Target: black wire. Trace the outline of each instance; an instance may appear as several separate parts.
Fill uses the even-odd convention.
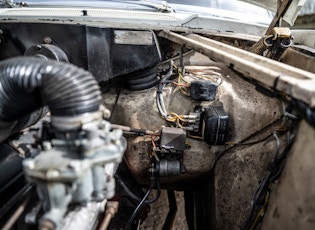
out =
[[[268,186],[278,178],[281,174],[284,168],[286,161],[288,153],[291,148],[295,138],[293,137],[291,138],[285,148],[282,152],[280,156],[279,155],[280,142],[278,137],[276,133],[274,132],[274,136],[276,140],[276,145],[275,154],[270,166],[271,166],[269,169],[255,192],[251,202],[251,206],[249,215],[246,222],[245,223],[243,229],[245,230],[250,228],[251,221],[254,213],[255,207],[258,203],[260,198],[264,191],[265,192],[269,190]]]
[[[276,164],[277,166],[277,171],[274,171],[273,174],[270,179],[271,182],[275,181],[281,174],[284,168],[287,158],[287,156],[294,142],[295,138],[293,137],[292,137],[287,145],[280,156],[277,160]]]
[[[128,221],[125,227],[124,226],[124,230],[129,230],[132,223],[137,214],[145,202],[145,201],[150,194],[152,190],[153,186],[152,187],[152,182],[151,184],[144,196],[134,211],[132,215]]]
[[[253,196],[251,203],[250,212],[246,222],[243,228],[243,230],[249,229],[250,228],[251,220],[253,216],[255,208],[256,205],[259,198],[264,190],[267,184],[268,186],[269,184],[268,182],[271,176],[271,172],[268,171],[264,178],[259,185]]]
[[[271,163],[274,164],[275,164],[278,159],[280,148],[280,141],[275,131],[274,130],[273,135],[276,141],[276,146],[274,155],[273,159]]]
[[[232,143],[232,146],[229,148],[228,148],[222,152],[216,157],[212,168],[213,171],[215,167],[219,160],[227,153],[231,152],[231,150],[238,146],[254,145],[262,142],[265,141],[271,137],[271,136],[276,135],[275,139],[276,138],[278,138],[274,130],[274,132],[273,132],[262,138],[255,141],[247,142],[245,141],[247,140],[257,134],[258,133],[254,133],[253,135],[238,143]],[[273,124],[279,121],[280,120],[276,120]],[[276,148],[275,152],[276,154],[276,151],[279,151],[279,149],[277,150]],[[277,140],[277,146],[278,144],[280,145]],[[278,154],[275,155],[278,156]],[[228,145],[228,142],[227,143]]]
[[[114,105],[113,105],[110,116],[108,120],[110,121],[116,108],[120,95],[121,89],[121,88],[120,86],[117,90],[117,93]]]
[[[115,176],[118,182],[130,198],[139,202],[144,198],[140,198],[131,191],[123,181],[123,180],[117,175]],[[144,201],[144,204],[149,204],[153,203],[159,199],[161,192],[160,185],[158,181],[156,181],[157,193],[156,197],[151,199],[147,200]]]
[[[266,191],[266,185],[267,187],[270,183],[270,179],[272,175],[272,168],[274,168],[279,154],[280,142],[280,141],[276,133],[277,132],[273,132],[273,135],[276,141],[276,146],[274,156],[269,167],[269,169],[263,179],[260,183],[252,198],[251,203],[250,212],[246,222],[243,228],[244,230],[250,228],[251,220],[253,216],[255,208],[255,206],[257,206],[258,201],[264,191]]]
[[[255,141],[249,142],[245,142],[233,143],[232,141],[232,145],[237,146],[237,145],[241,146],[246,145],[252,145],[257,144],[268,139],[268,138],[272,136],[272,132],[271,134],[268,134],[267,136]],[[227,143],[229,143],[228,141]]]
[[[272,133],[268,135],[267,136],[255,141],[249,142],[242,143],[244,142],[237,143],[233,143],[233,146],[220,153],[216,158],[212,168],[212,170],[214,170],[216,165],[221,158],[227,153],[231,152],[232,149],[238,146],[251,145],[257,144],[262,142],[266,140],[272,136]]]

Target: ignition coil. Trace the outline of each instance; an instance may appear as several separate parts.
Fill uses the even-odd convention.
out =
[[[160,143],[159,147],[155,149],[155,153],[157,157],[155,164],[155,172],[161,177],[177,176],[185,172],[185,167],[183,164],[183,153],[186,148],[186,130],[179,128],[163,127],[161,131],[161,136]]]

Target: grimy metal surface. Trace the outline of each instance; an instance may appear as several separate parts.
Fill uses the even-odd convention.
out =
[[[220,68],[224,81],[219,88],[218,99],[223,103],[225,111],[230,115],[231,138],[230,141],[236,142],[240,142],[263,129],[271,123],[280,118],[282,113],[282,104],[276,99],[268,97],[258,92],[253,85],[241,78],[233,71],[223,64],[204,60],[206,57],[202,55],[195,55],[185,62],[186,65],[189,61],[191,65],[203,63],[207,66],[215,66]],[[156,88],[153,88],[141,91],[131,91],[122,89],[116,103],[117,96],[114,89],[107,93],[103,102],[105,106],[110,109],[114,108],[111,123],[124,125],[139,129],[158,130],[165,124],[163,119],[160,116],[155,102]],[[186,169],[186,173],[174,178],[164,179],[160,184],[169,183],[184,183],[188,181],[192,181],[208,173],[213,166],[215,156],[224,150],[225,146],[212,146],[210,149],[209,145],[202,141],[197,139],[188,138],[187,142],[191,145],[190,149],[184,151],[184,162]],[[136,137],[130,136],[124,158],[134,178],[140,183],[146,183],[148,169],[150,162],[149,156],[151,145],[151,139],[147,137],[143,136]],[[179,114],[187,114],[192,111],[194,107],[200,103],[182,94],[174,87],[170,86],[166,86],[163,92],[166,109]]]

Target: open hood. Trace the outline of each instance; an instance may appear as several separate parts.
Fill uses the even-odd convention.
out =
[[[294,23],[306,0],[291,0],[291,3],[284,16],[283,19],[287,22],[292,26]],[[246,2],[262,7],[275,13],[277,10],[277,0],[240,0]]]

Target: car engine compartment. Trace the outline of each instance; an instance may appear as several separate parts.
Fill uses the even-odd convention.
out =
[[[271,88],[246,77],[247,68],[240,71],[238,67],[210,57],[203,49],[191,48],[189,42],[181,44],[155,30],[139,29],[109,28],[85,25],[54,23],[28,23],[0,22],[0,88],[1,158],[0,162],[1,182],[0,226],[5,229],[138,229],[145,219],[150,217],[149,205],[158,200],[161,192],[167,189],[170,210],[165,220],[160,220],[164,229],[172,229],[178,211],[185,212],[188,229],[210,229],[249,229],[256,224],[270,188],[271,184],[278,179],[284,167],[286,157],[292,145],[300,119],[294,108],[299,107],[306,115],[308,110],[301,104],[278,99],[276,86]],[[203,39],[216,38],[217,42],[237,46],[247,51],[255,42],[223,37],[203,34],[198,34]],[[176,210],[174,191],[184,192],[185,210]],[[281,59],[281,55],[272,55],[270,59]],[[186,33],[175,33],[185,39]]]

